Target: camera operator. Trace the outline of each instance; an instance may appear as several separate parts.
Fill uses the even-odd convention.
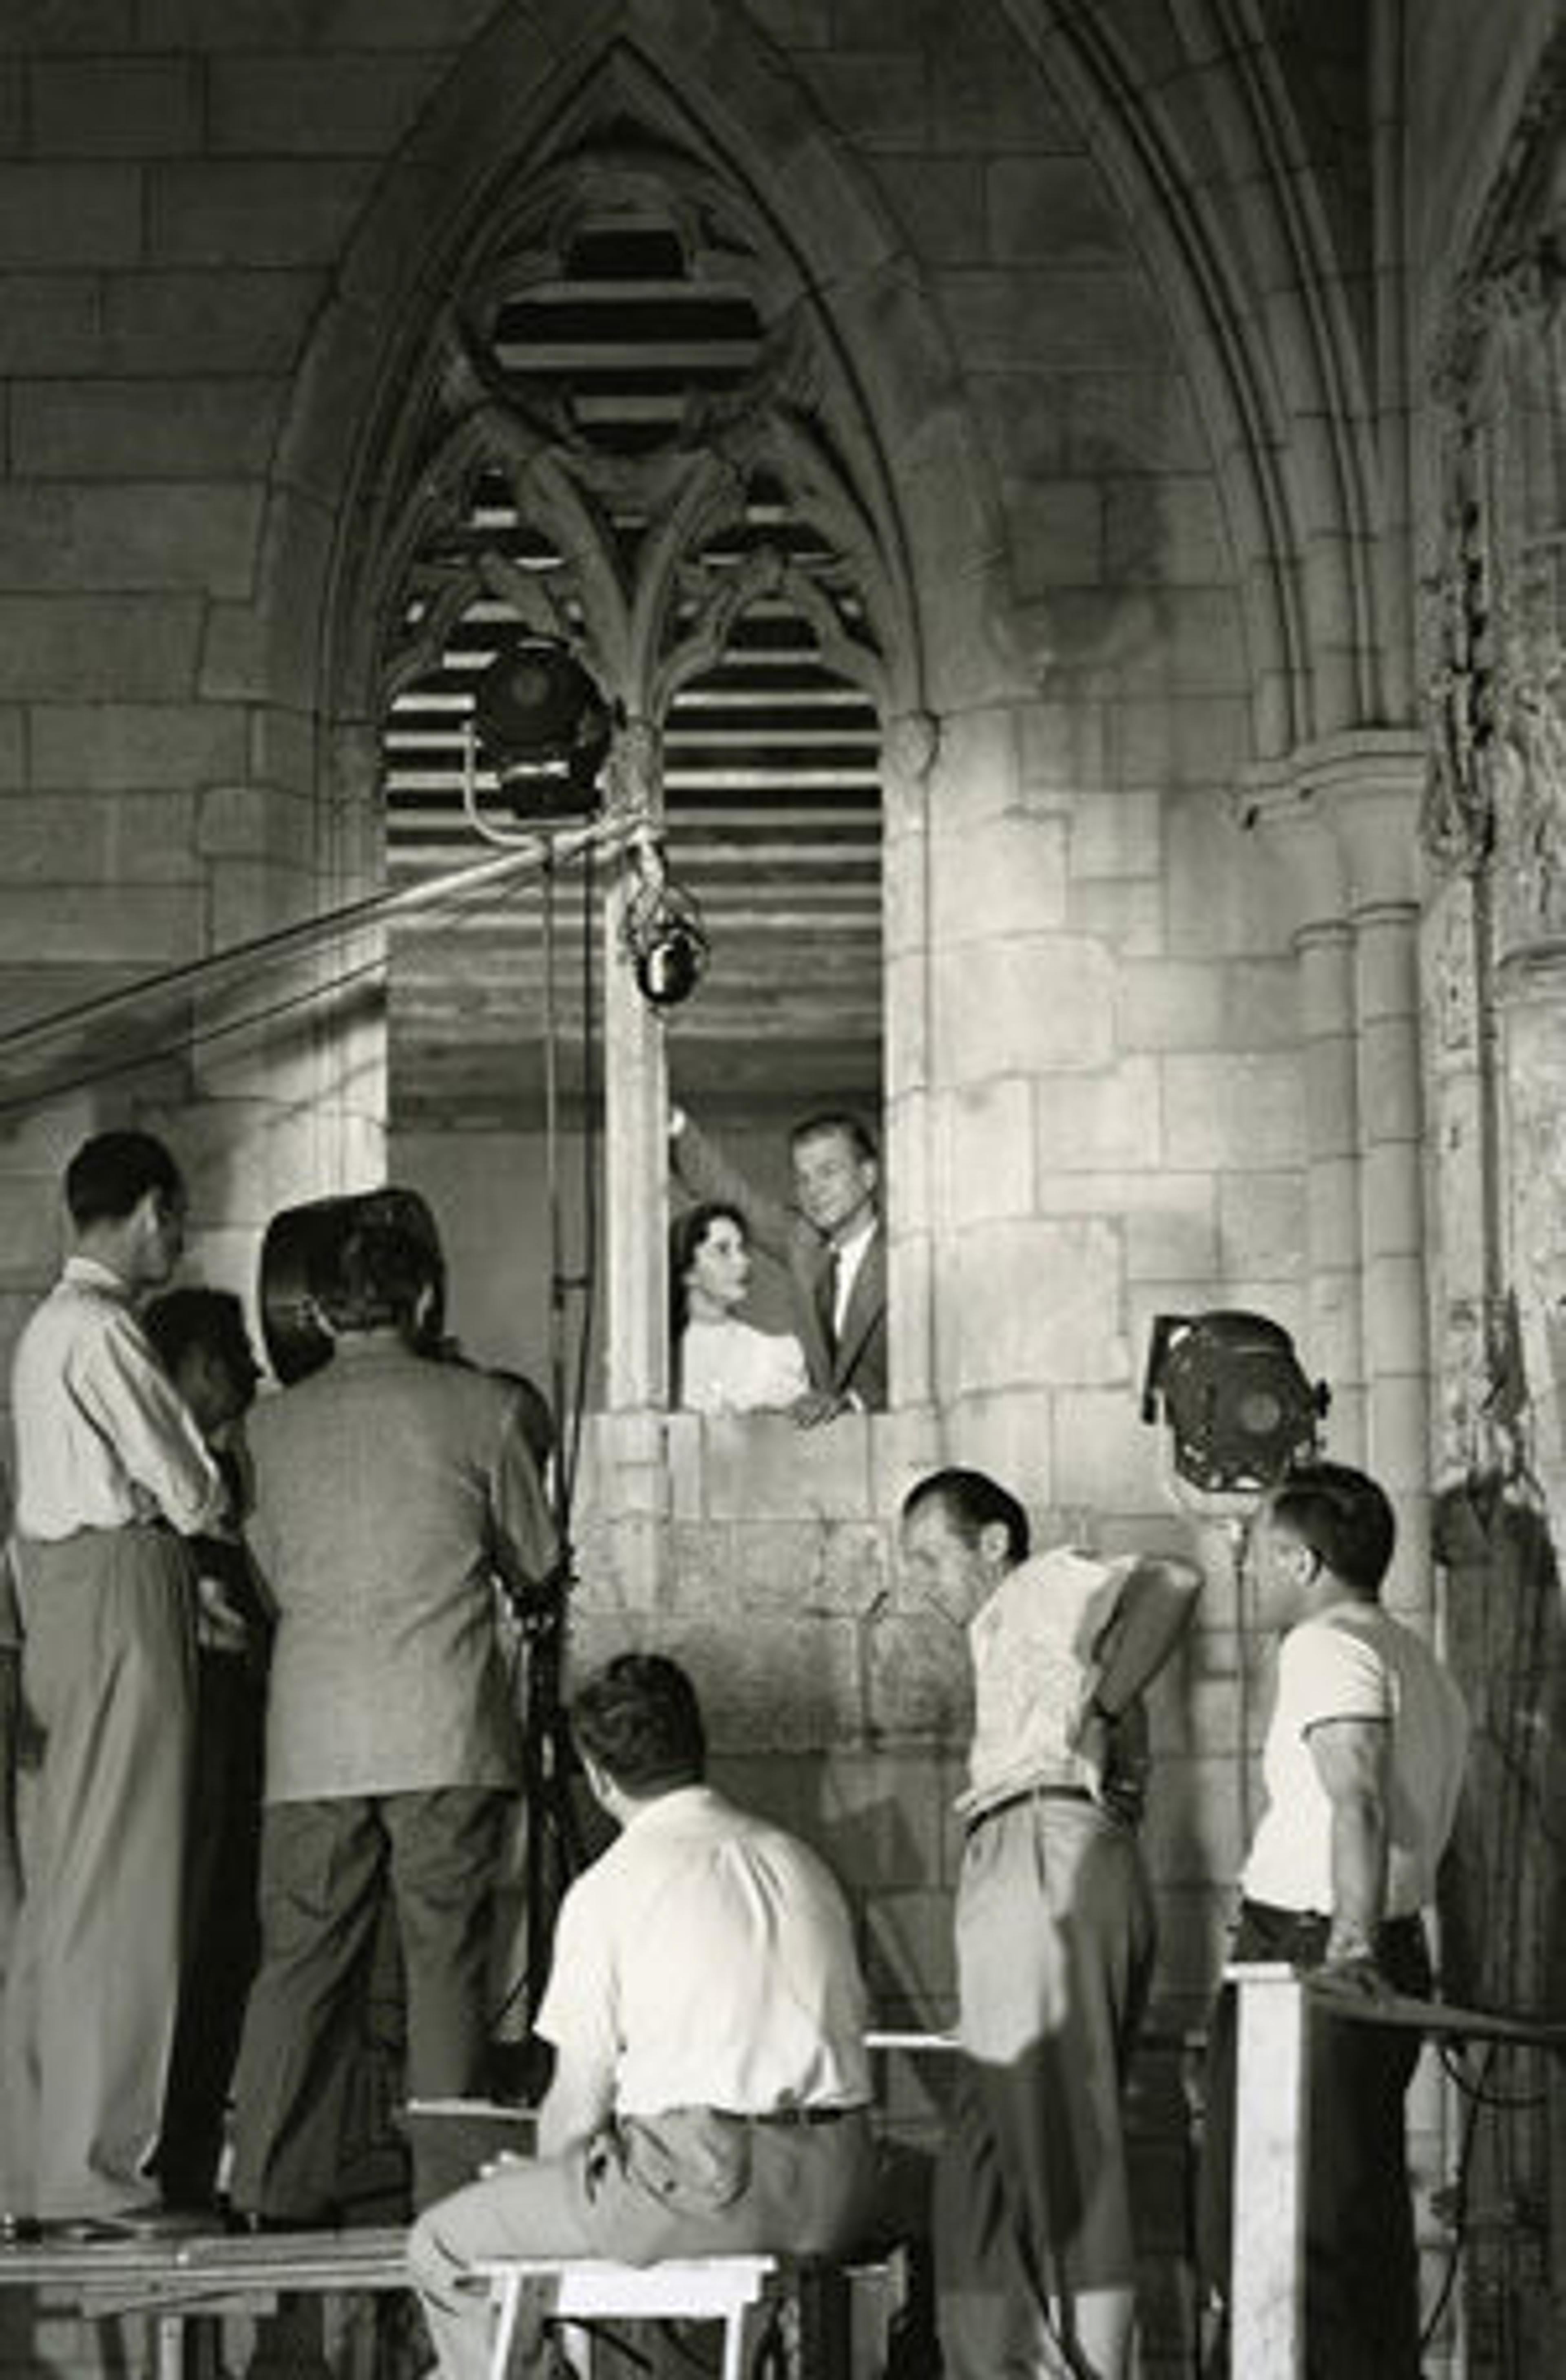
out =
[[[497,1634],[492,1580],[498,1572],[517,1599],[538,1598],[552,1572],[557,1542],[527,1438],[530,1414],[516,1386],[421,1353],[437,1292],[436,1258],[418,1236],[394,1221],[365,1220],[348,1232],[322,1314],[335,1343],[332,1361],[256,1409],[246,1427],[252,1551],[277,1613],[268,1727],[261,1876],[262,1962],[248,2013],[237,2074],[234,2204],[261,2228],[322,2223],[334,2213],[346,2089],[365,2000],[376,1925],[388,1897],[395,1912],[407,1973],[409,2095],[467,2095],[484,2088],[487,2054],[485,1985],[500,1839],[517,1780],[519,1743]],[[415,2148],[415,2199],[433,2194]]]

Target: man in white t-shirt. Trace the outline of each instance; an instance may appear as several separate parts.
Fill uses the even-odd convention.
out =
[[[843,2252],[863,2236],[874,2208],[877,2178],[865,2035],[867,2007],[849,1912],[836,1883],[814,1852],[778,1828],[736,1809],[705,1784],[705,1734],[693,1686],[676,1664],[657,1656],[624,1654],[587,1682],[572,1705],[574,1736],[592,1791],[623,1833],[572,1886],[562,1905],[539,2031],[556,2049],[555,2075],[540,2114],[537,2160],[500,2160],[479,2182],[434,2204],[414,2227],[408,2256],[446,2380],[484,2380],[491,2325],[485,2294],[468,2279],[473,2265],[505,2255],[605,2256],[630,2263],[734,2252]]]
[[[1252,1540],[1259,1586],[1290,1627],[1280,1649],[1275,1702],[1263,1753],[1268,1802],[1245,1864],[1232,1956],[1334,1972],[1367,1989],[1428,1994],[1430,1965],[1420,1911],[1434,1900],[1437,1867],[1451,1831],[1464,1773],[1469,1723],[1457,1688],[1425,1641],[1382,1609],[1378,1594],[1395,1547],[1395,1519],[1382,1489],[1362,1473],[1325,1462],[1293,1472],[1269,1498]],[[1418,2380],[1417,2270],[1406,2161],[1404,2097],[1418,2055],[1418,2034],[1314,2011],[1311,2018],[1305,2289],[1307,2380]],[[1232,1994],[1223,1995],[1213,2023],[1202,2202],[1203,2265],[1220,2293],[1226,2285],[1231,2228],[1235,2050]]]

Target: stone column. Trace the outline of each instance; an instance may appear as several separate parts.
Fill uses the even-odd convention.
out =
[[[627,887],[622,882],[608,900],[604,988],[604,1248],[608,1305],[608,1406],[614,1412],[661,1410],[666,1402],[667,1069],[662,1022],[639,992],[620,940]],[[656,728],[644,719],[631,721],[618,739],[613,772],[613,800],[617,809],[661,816],[661,757]]]
[[[938,749],[937,722],[927,713],[915,711],[886,722],[882,742],[883,864],[885,932],[885,1123],[889,1246],[889,1314],[892,1402],[898,1407],[928,1405],[934,1396],[934,1339],[930,990],[929,775]]]
[[[1354,939],[1351,928],[1341,917],[1304,926],[1294,940],[1300,965],[1301,1019],[1305,1046],[1308,1246],[1311,1337],[1304,1355],[1310,1370],[1331,1384],[1332,1397],[1329,1430],[1333,1451],[1350,1463],[1364,1461],[1366,1438],[1358,1079],[1356,1061]]]

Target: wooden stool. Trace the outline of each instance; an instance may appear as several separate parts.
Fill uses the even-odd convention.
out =
[[[472,2270],[487,2283],[497,2317],[488,2380],[505,2380],[524,2288],[529,2280],[552,2280],[557,2284],[550,2318],[564,2322],[601,2318],[721,2320],[724,2326],[722,2380],[743,2380],[747,2317],[777,2290],[781,2271],[780,2259],[764,2255],[732,2255],[663,2262],[641,2267],[598,2260],[504,2259],[478,2264]]]

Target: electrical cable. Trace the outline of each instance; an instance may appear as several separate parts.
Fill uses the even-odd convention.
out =
[[[1480,2110],[1485,2103],[1481,2095],[1484,2079],[1493,2063],[1499,2045],[1491,2043],[1487,2049],[1480,2085],[1470,2092],[1461,2135],[1451,2198],[1451,2242],[1440,2284],[1420,2333],[1419,2345],[1421,2359],[1431,2345],[1455,2288],[1464,2243],[1469,2177]]]

